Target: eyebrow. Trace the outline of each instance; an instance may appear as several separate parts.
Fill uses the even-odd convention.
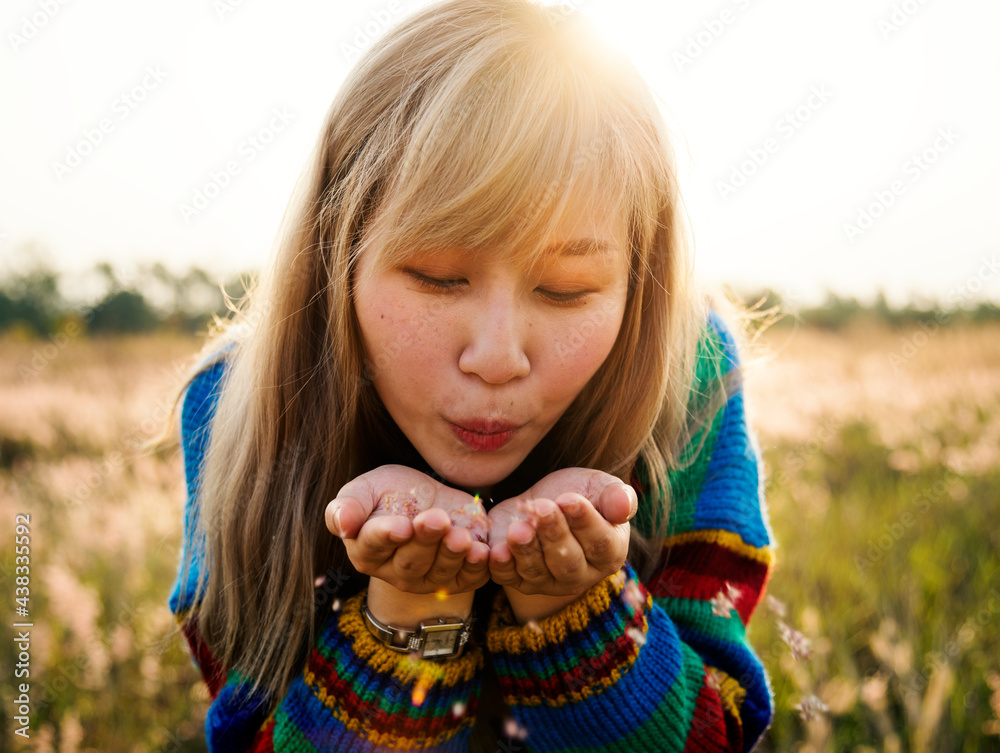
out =
[[[615,253],[619,251],[618,245],[611,241],[593,238],[579,238],[571,240],[551,243],[544,249],[548,252],[571,256],[580,256]]]

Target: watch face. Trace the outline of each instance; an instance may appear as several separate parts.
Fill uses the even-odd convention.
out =
[[[460,629],[450,628],[446,630],[434,631],[427,631],[425,634],[425,640],[422,652],[423,657],[449,656],[454,653],[457,647]]]

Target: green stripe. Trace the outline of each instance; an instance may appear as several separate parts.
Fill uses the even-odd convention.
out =
[[[715,615],[711,604],[700,600],[673,598],[654,598],[674,621],[696,630],[707,637],[724,640],[746,646],[746,630],[736,610],[731,610],[728,618]]]
[[[294,722],[289,718],[284,708],[280,706],[275,714],[275,724],[273,730],[274,751],[290,750],[299,753],[316,753],[317,749],[304,735]]]
[[[428,689],[426,700],[421,706],[413,705],[410,693],[391,705],[382,694],[386,685],[392,680],[391,675],[376,673],[383,682],[360,689],[354,680],[363,673],[360,668],[354,667],[345,660],[345,649],[333,649],[324,645],[316,647],[336,668],[339,676],[349,681],[355,693],[359,699],[392,715],[405,716],[411,719],[427,719],[444,717],[451,713],[452,704],[460,697],[452,685],[451,693],[446,694],[432,692],[441,688],[437,681],[433,682]],[[355,660],[364,664],[366,661],[352,652]],[[403,687],[415,687],[415,683]],[[471,696],[476,696],[474,688]]]
[[[542,655],[548,660],[547,666],[541,667],[534,665],[524,666],[524,661],[520,659],[524,654],[516,654],[505,651],[494,655],[498,663],[497,668],[498,674],[515,677],[519,679],[526,677],[536,677],[543,680],[548,679],[560,671],[567,672],[579,665],[581,661],[605,654],[608,640],[606,640],[589,649],[585,648],[573,652],[573,657],[576,661],[571,664],[546,655]],[[605,634],[608,638],[615,639],[625,633],[625,624],[630,620],[632,615],[617,609],[616,614],[617,622],[613,630]],[[516,661],[521,669],[507,668]],[[504,655],[519,658],[515,659],[504,658]],[[506,670],[501,670],[502,665]]]
[[[677,468],[668,472],[668,483],[670,491],[670,536],[693,530],[695,507],[722,420],[723,411],[719,409],[708,427],[703,427],[697,432],[681,453]],[[706,327],[706,332],[697,349],[694,379],[688,401],[688,411],[690,415],[698,415],[706,410],[711,392],[718,389],[721,381],[730,368],[720,336],[710,327]],[[653,529],[654,505],[649,503],[649,499],[656,500],[651,490],[640,504],[634,522],[638,530],[649,535]],[[637,471],[641,482],[648,487],[649,481],[641,463],[637,463]]]
[[[639,751],[655,750],[659,753],[683,752],[694,715],[697,699],[704,676],[704,665],[700,656],[688,646],[682,643],[683,663],[681,672],[652,714],[641,726],[610,745],[564,748],[565,753],[635,753]]]

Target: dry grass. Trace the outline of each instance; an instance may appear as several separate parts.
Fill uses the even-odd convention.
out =
[[[998,582],[997,485],[1000,469],[1000,325],[922,333],[863,327],[836,334],[805,328],[773,328],[760,339],[761,353],[748,373],[749,403],[769,468],[769,499],[781,562],[769,590],[789,606],[785,625],[812,640],[812,659],[792,659],[773,609],[761,608],[752,636],[773,679],[779,711],[768,742],[772,749],[931,750],[958,749],[981,737],[995,751],[999,737],[983,737],[997,715],[990,709],[993,677],[1000,707],[998,612],[989,626],[969,621],[989,602],[987,584]],[[179,452],[141,453],[135,447],[158,431],[181,372],[200,347],[198,339],[160,336],[65,343],[0,341],[0,518],[12,522],[16,513],[31,512],[32,749],[65,753],[84,751],[204,750],[201,728],[207,700],[165,605],[177,562],[184,488]],[[877,537],[904,518],[917,495],[936,488],[945,483],[932,508],[882,550]],[[829,710],[810,723],[801,721],[794,707],[813,693]],[[13,598],[13,541],[2,542],[2,582]],[[954,638],[960,648],[930,666],[927,659]],[[12,635],[4,628],[4,666],[12,666]],[[14,739],[9,714],[0,721],[3,741]],[[876,557],[878,566],[859,567],[857,557]]]

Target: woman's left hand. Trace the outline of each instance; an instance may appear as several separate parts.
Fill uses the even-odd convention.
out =
[[[494,581],[521,594],[560,597],[563,602],[573,601],[594,585],[621,568],[628,554],[630,521],[637,511],[637,496],[633,489],[614,476],[593,469],[569,468],[551,473],[521,495],[495,505],[490,511],[490,573]]]

